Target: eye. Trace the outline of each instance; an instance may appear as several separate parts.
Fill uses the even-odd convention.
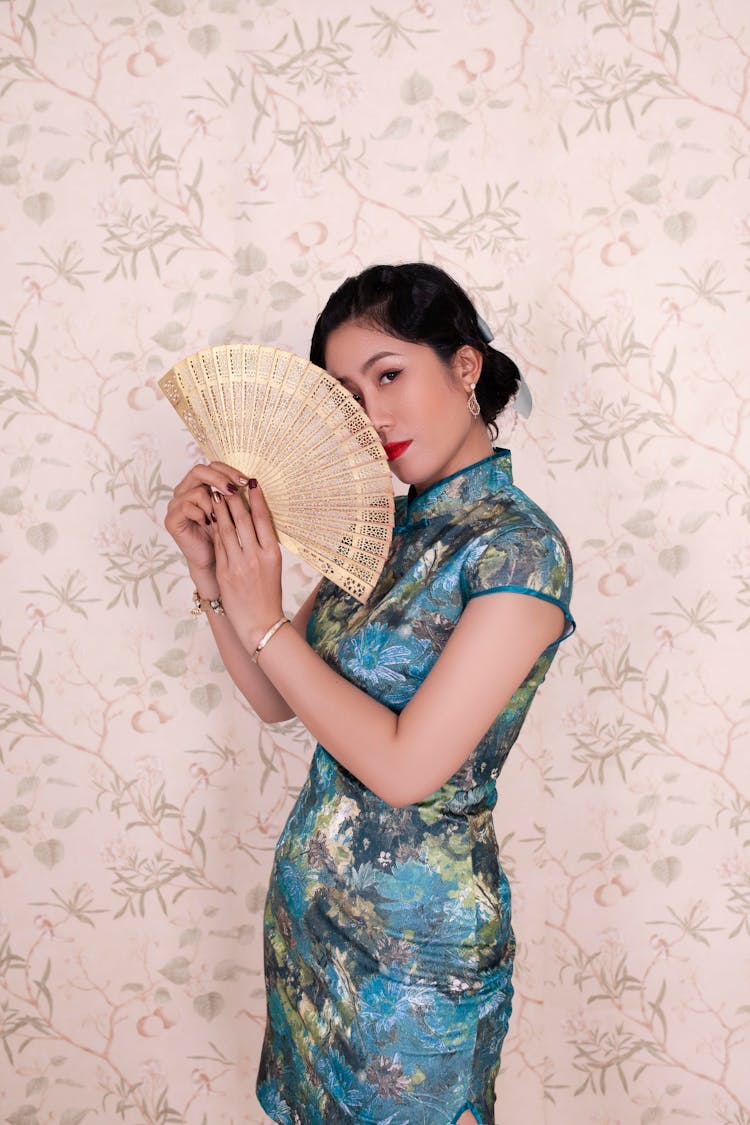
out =
[[[346,391],[351,395],[351,397],[358,401],[358,396],[353,393],[344,383],[339,380],[337,380],[342,389]]]
[[[382,372],[379,378],[381,380],[388,377],[389,384],[393,382],[398,375],[401,374],[401,370],[391,370]],[[359,402],[361,397],[357,394],[351,392],[355,401]]]

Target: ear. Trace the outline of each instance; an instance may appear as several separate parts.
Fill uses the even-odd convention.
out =
[[[462,345],[453,356],[453,370],[462,381],[467,394],[471,393],[471,384],[478,382],[482,371],[483,359],[481,352],[477,349],[470,345]]]

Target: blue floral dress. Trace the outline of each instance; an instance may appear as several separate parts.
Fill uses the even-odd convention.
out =
[[[519,591],[558,604],[565,614],[564,634],[541,654],[529,674],[460,769],[425,800],[397,809],[378,797],[318,744],[308,774],[277,843],[264,915],[264,965],[267,993],[267,1021],[257,1080],[257,1097],[268,1115],[281,1125],[449,1125],[468,1107],[481,1125],[494,1123],[495,1083],[511,1010],[514,940],[510,912],[510,887],[500,864],[493,820],[497,777],[561,642],[576,628],[569,607],[573,570],[568,545],[552,520],[513,483],[510,451],[496,447],[491,455],[433,484],[421,493],[397,497],[392,547],[379,580],[365,606],[324,578],[306,629],[308,642],[333,669],[398,714],[405,707],[434,665],[469,599],[502,590]]]

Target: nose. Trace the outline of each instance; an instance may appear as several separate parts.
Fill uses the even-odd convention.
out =
[[[392,412],[383,400],[371,395],[369,403],[364,397],[360,404],[380,439],[383,443],[387,442],[394,429],[394,420]]]

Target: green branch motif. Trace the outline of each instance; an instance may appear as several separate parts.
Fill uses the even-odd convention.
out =
[[[210,91],[210,95],[183,95],[186,101],[205,101],[219,106],[224,109],[230,108],[235,101],[239,90],[245,89],[243,70],[235,70],[228,64],[225,68],[230,80],[229,93],[223,94],[209,79],[204,79],[204,84]]]
[[[188,248],[200,245],[200,239],[192,226],[169,219],[154,206],[144,213],[136,213],[129,206],[120,219],[113,222],[100,224],[107,234],[101,245],[103,253],[115,259],[114,264],[104,278],[106,282],[119,275],[137,280],[139,256],[145,253],[157,277],[161,278],[161,268],[156,251],[157,246],[166,249],[167,240],[175,238],[180,241],[169,249],[164,258],[165,264],[169,264],[176,256]]]
[[[616,28],[620,30],[630,30],[631,26],[639,19],[651,19],[654,13],[654,0],[579,0],[578,11],[587,23],[590,12],[601,12],[601,16],[605,22],[597,24],[592,28],[592,33],[596,34],[607,28]]]
[[[627,971],[627,957],[623,955],[617,965],[610,970],[602,966],[597,982],[601,991],[592,994],[587,997],[587,1003],[591,1004],[601,1000],[610,1004],[622,1001],[626,992],[640,991],[641,985],[639,979]]]
[[[669,430],[669,424],[665,418],[633,401],[629,393],[623,393],[616,402],[598,395],[587,408],[580,409],[577,416],[573,440],[586,448],[586,453],[576,464],[576,469],[581,469],[590,463],[608,468],[610,460],[610,452],[613,445],[624,453],[627,463],[633,465],[633,453],[628,439],[630,435],[641,435],[640,450],[647,441],[657,435],[651,434],[644,439],[642,435],[647,423],[651,423],[660,431]]]
[[[742,1107],[738,1107],[733,1111],[723,1106],[718,1110],[717,1125],[750,1125],[750,1111],[745,1111]]]
[[[750,798],[745,798],[738,793],[730,799],[717,799],[717,811],[715,819],[717,826],[721,825],[723,813],[728,816],[728,827],[738,837],[743,837],[750,834]],[[746,843],[742,846],[750,846]]]
[[[594,1094],[606,1095],[608,1078],[616,1074],[625,1092],[630,1092],[627,1074],[628,1065],[631,1070],[630,1082],[635,1082],[647,1067],[663,1060],[663,1055],[660,1046],[626,1029],[623,1021],[610,1030],[596,1028],[591,1031],[584,1041],[574,1041],[575,1053],[572,1067],[585,1077],[573,1093],[576,1097],[589,1090]]]
[[[696,603],[692,608],[673,595],[672,600],[678,610],[653,611],[652,616],[671,618],[684,623],[688,629],[696,629],[700,632],[717,640],[717,634],[712,626],[731,624],[729,619],[720,618],[716,617],[716,597],[711,591],[705,591],[698,599]]]
[[[607,768],[614,763],[622,780],[627,782],[628,768],[633,772],[643,760],[645,747],[658,749],[659,739],[655,732],[629,722],[622,715],[613,721],[607,722],[594,717],[583,731],[574,731],[572,736],[575,748],[571,759],[584,767],[573,782],[574,789],[585,782],[602,785],[611,780]]]
[[[446,242],[470,256],[478,252],[498,253],[509,242],[520,241],[517,229],[521,213],[508,203],[509,198],[519,185],[517,179],[504,188],[497,184],[485,184],[483,204],[476,210],[465,188],[461,188],[461,200],[465,214],[458,219],[454,213],[459,204],[458,198],[454,198],[436,220],[419,219],[424,235],[437,242]]]
[[[395,43],[403,42],[413,49],[417,48],[410,36],[434,33],[438,30],[434,28],[419,28],[407,27],[401,15],[393,16],[371,4],[370,10],[376,19],[356,25],[363,28],[374,28],[372,38],[377,54],[382,55],[388,52]]]
[[[107,604],[106,608],[110,609],[122,600],[127,607],[132,603],[137,608],[139,604],[139,591],[141,583],[148,582],[158,604],[162,605],[161,591],[155,579],[181,560],[179,552],[168,547],[159,534],[155,534],[144,541],[137,538],[133,532],[128,532],[122,547],[118,550],[101,552],[108,561],[104,579],[117,589],[117,593]]]
[[[291,149],[294,156],[293,168],[297,168],[312,149],[317,155],[324,151],[323,139],[320,134],[320,130],[336,121],[335,115],[324,119],[301,118],[295,128],[286,129],[279,128],[277,134],[278,141]]]
[[[122,907],[112,916],[115,920],[127,912],[132,916],[145,916],[147,904],[152,897],[157,901],[164,916],[169,913],[163,890],[178,880],[187,879],[193,886],[182,886],[172,895],[171,904],[176,903],[188,890],[206,887],[206,882],[194,869],[164,857],[160,850],[152,857],[139,857],[135,854],[131,856],[119,867],[107,867],[113,874],[112,893],[123,901]]]
[[[637,339],[634,330],[635,318],[631,318],[629,322],[622,327],[619,337],[614,339],[608,330],[600,339],[600,344],[606,358],[592,365],[592,372],[602,369],[613,368],[623,371],[638,360],[646,360],[650,358],[650,350],[646,343]]]
[[[727,904],[727,910],[739,919],[736,926],[730,931],[729,938],[736,938],[741,932],[750,937],[750,872],[746,872],[734,882],[727,882],[722,884],[730,892]],[[747,840],[744,846],[749,846]]]
[[[90,889],[84,886],[77,886],[71,895],[65,896],[60,894],[56,888],[51,888],[53,896],[58,901],[38,900],[32,901],[30,905],[48,907],[62,912],[62,921],[72,918],[95,929],[95,924],[91,915],[102,914],[109,914],[109,910],[101,907],[93,907],[94,897]]]
[[[667,909],[672,918],[649,920],[648,924],[669,926],[677,929],[680,937],[688,937],[710,948],[710,941],[705,937],[705,933],[716,932],[721,932],[721,927],[706,925],[710,916],[705,908],[705,903],[701,901],[694,904],[682,915],[669,905]],[[664,1034],[666,1039],[666,1021],[664,1021]],[[660,999],[663,998],[663,987]]]
[[[67,243],[61,254],[56,258],[43,247],[39,247],[45,261],[39,261],[33,260],[20,262],[23,265],[52,271],[53,280],[61,279],[71,286],[83,290],[84,286],[80,279],[85,276],[96,275],[99,271],[91,269],[80,269],[85,259],[81,256],[76,243]]]
[[[296,88],[297,93],[302,93],[310,87],[321,85],[326,89],[342,78],[356,73],[349,65],[353,51],[352,47],[341,39],[341,33],[351,19],[347,16],[335,24],[330,20],[317,19],[315,40],[311,45],[307,45],[298,21],[292,20],[293,32],[296,48],[289,51],[290,34],[286,32],[269,50],[244,52],[250,57],[260,73],[279,77]]]
[[[129,821],[125,827],[127,832],[136,827],[146,827],[155,828],[167,820],[179,820],[181,814],[178,806],[168,801],[165,797],[166,784],[162,782],[153,794],[143,795],[137,790],[132,791],[132,802],[139,815],[139,819]]]
[[[88,614],[82,605],[100,602],[100,598],[83,596],[88,587],[81,572],[77,570],[68,576],[64,583],[57,585],[46,575],[41,575],[48,589],[36,588],[23,588],[21,592],[40,596],[52,598],[56,609],[65,608],[88,619]],[[78,582],[83,583],[76,588]]]
[[[640,111],[642,117],[658,98],[675,97],[678,91],[673,82],[668,76],[646,69],[628,56],[620,63],[610,63],[605,60],[596,61],[587,73],[565,72],[555,87],[571,90],[577,106],[588,112],[588,116],[576,132],[577,137],[584,134],[594,126],[599,133],[604,129],[608,132],[612,130],[614,110],[619,106],[623,107],[630,126],[635,130],[637,125],[631,102],[638,94],[643,102]]]
[[[702,276],[694,278],[686,268],[680,266],[680,272],[688,280],[684,282],[670,281],[656,283],[658,287],[680,289],[686,290],[700,300],[726,311],[726,305],[719,298],[723,296],[734,296],[742,293],[742,290],[722,288],[726,281],[726,277],[716,272],[722,270],[721,262],[715,260],[706,267]]]

